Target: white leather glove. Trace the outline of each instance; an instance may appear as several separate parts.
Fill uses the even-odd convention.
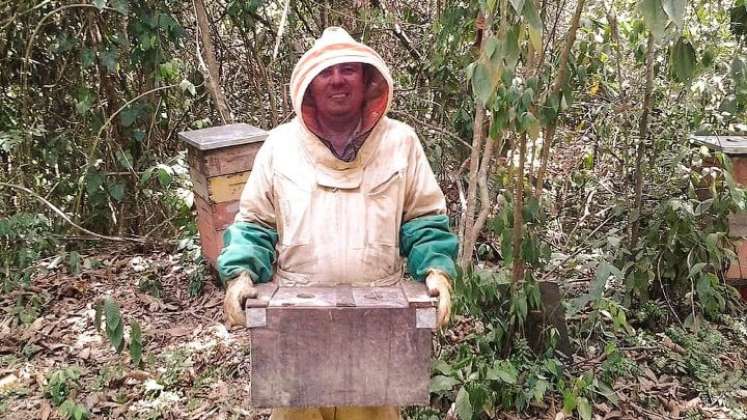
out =
[[[244,271],[235,279],[229,282],[224,300],[224,316],[229,327],[242,326],[246,325],[245,305],[247,298],[255,298],[257,295],[257,291],[252,282],[249,272]]]
[[[446,326],[449,320],[451,309],[451,285],[447,276],[438,271],[431,271],[428,275],[425,282],[430,296],[439,298],[437,314],[437,324],[440,329]]]

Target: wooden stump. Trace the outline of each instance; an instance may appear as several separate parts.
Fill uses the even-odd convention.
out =
[[[527,337],[530,347],[536,352],[544,351],[546,334],[548,328],[554,328],[558,331],[559,337],[556,349],[566,355],[570,355],[572,350],[569,338],[564,309],[562,305],[562,298],[558,282],[542,281],[538,283],[544,310],[538,311],[532,311],[528,314],[527,321]]]

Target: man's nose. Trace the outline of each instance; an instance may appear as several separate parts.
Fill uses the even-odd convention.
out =
[[[331,81],[333,85],[340,85],[344,83],[344,78],[341,71],[340,70],[335,68],[336,69],[333,69]]]

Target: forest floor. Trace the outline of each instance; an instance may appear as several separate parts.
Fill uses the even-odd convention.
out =
[[[86,408],[91,418],[266,418],[267,412],[254,410],[249,404],[249,338],[246,331],[227,331],[222,322],[222,291],[207,276],[202,294],[193,299],[187,294],[188,272],[178,256],[162,252],[138,253],[131,246],[101,250],[84,255],[81,272],[71,276],[66,266],[52,259],[44,262],[48,268],[33,279],[30,286],[0,296],[0,417],[11,419],[46,419],[63,418],[52,402],[51,393],[61,392]],[[615,374],[613,401],[600,397],[594,407],[594,419],[663,418],[739,418],[747,414],[747,380],[744,375],[747,356],[747,325],[744,318],[728,318],[729,323],[704,329],[707,335],[674,337],[674,332],[640,332],[617,344],[625,357],[609,362],[603,344],[590,339],[572,338],[581,350],[573,358],[570,369],[580,373]],[[109,295],[120,304],[127,338],[129,322],[138,320],[144,335],[143,364],[134,368],[126,350],[117,354],[103,332],[94,327],[96,301]],[[500,418],[563,419],[561,399],[548,398],[542,407],[532,407],[531,414],[501,413]],[[470,328],[468,320],[456,319],[443,340],[457,340]],[[78,369],[81,377],[61,380],[53,374],[71,368]],[[572,336],[579,332],[570,319]],[[18,321],[25,315],[26,325]]]

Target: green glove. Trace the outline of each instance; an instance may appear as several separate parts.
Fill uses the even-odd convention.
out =
[[[253,283],[262,283],[271,281],[273,273],[273,267],[276,257],[275,245],[278,239],[278,235],[275,229],[267,228],[255,223],[245,222],[235,222],[227,228],[223,236],[224,246],[217,260],[217,267],[221,280],[224,284],[237,276],[242,272],[249,272]]]
[[[407,265],[408,271],[416,281],[424,281],[430,270],[437,270],[442,272],[452,279],[456,278],[456,269],[455,260],[458,249],[458,239],[449,229],[449,221],[447,215],[434,215],[432,216],[425,216],[413,219],[403,224],[400,231],[400,252],[402,256],[407,258]]]

